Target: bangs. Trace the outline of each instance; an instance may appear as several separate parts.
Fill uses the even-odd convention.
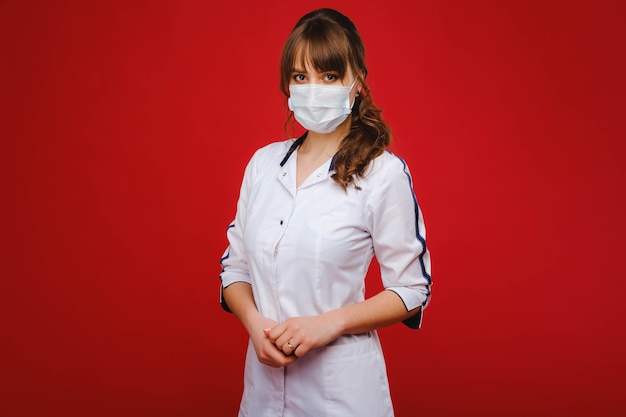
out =
[[[335,31],[323,30],[326,28],[309,28],[295,44],[293,54],[292,71],[296,69],[303,69],[309,66],[319,72],[335,72],[342,80],[347,72],[348,63],[347,60],[351,55],[348,40]]]
[[[323,8],[324,14],[315,12],[302,18],[293,29],[284,46],[281,58],[280,69],[281,76],[280,87],[285,96],[289,97],[289,86],[293,73],[310,68],[320,73],[332,72],[336,74],[338,78],[344,80],[350,67],[361,80],[360,72],[364,75],[367,73],[364,60],[364,51],[361,40],[352,23],[344,17],[336,13],[326,14],[331,12]]]

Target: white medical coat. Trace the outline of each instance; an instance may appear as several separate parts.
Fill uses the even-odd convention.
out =
[[[421,306],[420,312],[404,323],[410,327],[419,328],[423,311],[430,298],[430,256],[426,248],[424,222],[413,191],[411,175],[403,160],[389,152],[385,152],[370,163],[364,175],[345,191],[331,178],[333,160],[329,159],[296,188],[297,148],[304,138],[273,143],[258,150],[246,167],[234,221],[228,228],[229,245],[222,259],[222,288],[239,281],[251,284],[256,306],[264,316],[279,322],[291,317],[316,315],[364,300],[364,279],[373,256],[377,257],[384,287],[400,296],[408,311]],[[239,417],[317,417],[334,416],[385,417],[393,415],[383,355],[376,331],[365,334],[342,336],[327,346],[313,350],[286,368],[273,368],[260,364],[250,341],[246,359],[244,392]]]

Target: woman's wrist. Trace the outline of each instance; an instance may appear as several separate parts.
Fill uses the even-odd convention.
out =
[[[239,318],[243,325],[246,330],[249,334],[253,332],[259,331],[257,323],[263,317],[258,311],[255,306],[248,308],[242,313],[240,318]]]
[[[347,325],[347,321],[345,315],[345,309],[341,308],[329,311],[323,314],[327,320],[331,328],[333,328],[336,338],[346,333]]]

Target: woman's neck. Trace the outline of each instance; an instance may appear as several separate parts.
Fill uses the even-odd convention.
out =
[[[345,122],[340,125],[337,129],[329,133],[321,133],[310,131],[307,133],[307,137],[300,147],[299,152],[308,154],[314,156],[320,156],[324,155],[328,157],[333,156],[338,150],[342,140],[349,134],[350,119],[349,117]]]

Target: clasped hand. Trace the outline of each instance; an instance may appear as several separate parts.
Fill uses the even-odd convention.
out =
[[[337,338],[340,334],[340,328],[324,314],[316,316],[295,317],[279,323],[269,320],[265,323],[272,325],[264,327],[261,334],[251,335],[252,340],[259,360],[266,365],[276,367],[286,366],[294,362],[296,358],[304,356],[312,349],[326,345]]]

